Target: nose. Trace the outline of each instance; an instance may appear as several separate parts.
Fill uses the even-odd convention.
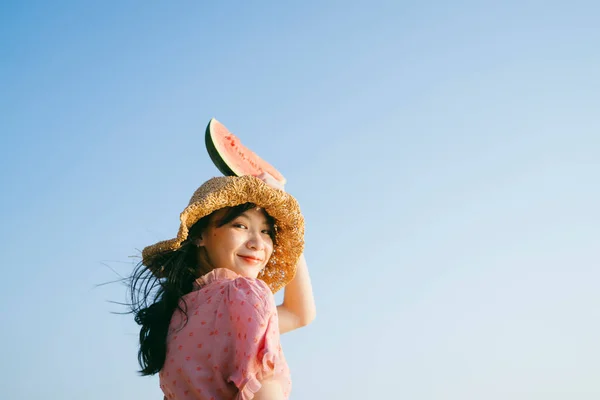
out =
[[[259,251],[264,249],[265,247],[265,242],[260,233],[255,233],[251,234],[246,243],[246,247],[251,250]]]

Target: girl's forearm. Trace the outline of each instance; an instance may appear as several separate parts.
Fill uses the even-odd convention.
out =
[[[278,308],[279,323],[280,333],[284,333],[307,325],[313,321],[316,315],[316,308],[308,269],[304,254],[302,254],[297,264],[297,271],[295,276],[289,284],[285,287],[283,303]]]

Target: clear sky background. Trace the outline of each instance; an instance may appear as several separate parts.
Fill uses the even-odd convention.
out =
[[[179,214],[198,185],[218,173],[205,151],[203,136],[206,123],[214,116],[288,177],[287,190],[299,199],[307,221],[306,250],[319,313],[312,326],[282,336],[294,383],[292,399],[528,400],[599,399],[600,391],[600,4],[595,1],[353,1],[291,2],[3,1],[0,6],[0,249],[4,284],[0,294],[0,388],[5,399],[161,399],[157,377],[137,377],[137,328],[131,316],[110,314],[125,309],[108,301],[125,301],[125,288],[118,283],[95,287],[130,272],[144,246],[175,236]]]

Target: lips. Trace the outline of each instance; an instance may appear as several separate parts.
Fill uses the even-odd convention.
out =
[[[262,259],[254,256],[246,255],[237,255],[241,258],[247,261],[251,262],[255,262],[255,263],[264,261]]]

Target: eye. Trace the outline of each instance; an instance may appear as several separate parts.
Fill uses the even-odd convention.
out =
[[[231,225],[234,227],[242,229],[247,229],[246,225],[243,224],[239,222],[235,222]]]
[[[268,236],[272,243],[275,243],[275,231],[272,229],[265,229],[267,230],[263,230],[262,233]]]

